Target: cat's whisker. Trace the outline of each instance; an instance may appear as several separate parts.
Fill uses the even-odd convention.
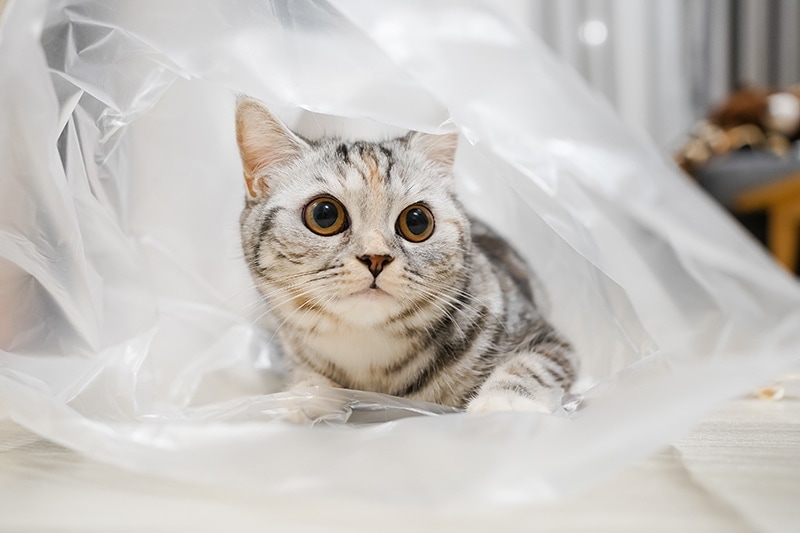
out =
[[[290,292],[311,282],[317,283],[338,276],[337,272],[333,272],[326,275],[319,276],[313,279],[296,281],[295,283],[283,283],[279,284],[272,289],[266,291],[262,289],[261,294],[263,298],[268,299],[272,298],[276,294],[283,292]],[[291,277],[282,278],[281,282],[288,280],[295,279],[301,276],[289,276]],[[304,276],[312,274],[319,274],[316,271],[312,273],[305,273]]]
[[[443,315],[447,317],[451,322],[459,331],[464,338],[466,335],[459,322],[453,315],[451,311],[454,308],[448,308],[449,303],[445,300],[442,299],[440,295],[420,288],[417,289],[426,297],[426,301],[441,311]]]
[[[270,295],[264,298],[259,306],[253,308],[248,311],[246,316],[252,320],[250,321],[254,324],[258,322],[267,314],[273,311],[278,307],[291,300],[293,296],[290,296],[279,302],[271,302],[270,300],[277,294],[284,291],[272,291]],[[254,318],[253,315],[257,313],[259,315]]]
[[[313,287],[309,287],[309,282],[319,283],[321,281],[336,277],[338,274],[335,269],[326,268],[310,272],[307,272],[292,276],[287,276],[281,279],[297,279],[332,270],[334,271],[317,277],[311,280],[301,279],[297,282],[276,287],[268,291],[262,291],[262,296],[266,307],[254,311],[265,309],[259,316],[252,320],[253,324],[257,323],[267,314],[271,312],[295,298],[304,298],[314,291]],[[271,302],[274,296],[280,294],[289,295],[277,302]],[[304,291],[296,292],[299,287],[306,287]]]
[[[479,304],[498,321],[505,331],[509,333],[504,320],[494,312],[493,312],[489,303],[463,289],[453,289],[451,286],[439,284],[438,280],[428,278],[417,274],[419,278],[431,284],[433,290],[440,296],[449,298],[452,303],[458,302],[457,296],[462,296]],[[463,306],[472,311],[477,313],[481,310],[462,301]],[[445,291],[452,290],[456,294],[450,295]]]
[[[270,338],[270,342],[274,339],[282,328],[293,315],[301,310],[307,305],[314,306],[317,300],[321,299],[321,296],[316,296],[304,301],[298,306],[287,314],[287,315],[275,329],[275,330]]]
[[[326,299],[324,294],[320,294],[320,297],[314,301],[300,318],[302,321],[314,307],[320,307],[325,308],[325,306],[337,297],[334,295],[329,295]]]
[[[460,309],[455,309],[455,305],[457,304],[469,311],[471,311],[476,314],[480,314],[482,310],[481,308],[475,307],[466,302],[458,300],[457,295],[462,295],[466,297],[471,297],[468,292],[455,290],[455,295],[448,294],[445,290],[451,287],[435,287],[429,288],[425,286],[417,284],[414,289],[426,295],[433,295],[448,306],[452,306],[454,311],[463,311]],[[484,308],[489,312],[491,312],[487,305],[484,304]],[[474,299],[480,303],[483,303],[476,299]]]
[[[473,299],[477,300],[479,299],[467,291],[459,287],[465,280],[459,277],[454,280],[448,280],[444,281],[434,277],[428,276],[413,272],[407,271],[406,274],[407,279],[416,283],[424,283],[425,286],[431,288],[432,290],[446,292],[453,292],[457,294],[463,294],[468,296]]]
[[[308,271],[297,273],[290,275],[276,278],[269,276],[265,276],[263,279],[273,283],[282,283],[300,278],[317,275],[332,269],[330,268],[324,268]]]
[[[289,284],[285,286],[276,287],[268,291],[262,291],[262,297],[266,300],[270,300],[277,295],[284,294],[291,294],[300,288],[304,286],[309,286],[305,283],[297,283],[293,284]]]
[[[244,317],[250,320],[251,317],[257,314],[263,317],[264,311],[268,312],[272,308],[264,301],[258,301],[260,302],[255,302],[249,306],[244,311]],[[261,319],[260,318],[258,320],[251,322],[254,323]]]
[[[224,301],[229,304],[233,299],[247,291],[255,290],[259,295],[261,297],[248,303],[243,310],[246,316],[260,309],[265,304],[264,300],[269,298],[283,290],[283,287],[279,287],[269,291],[260,290],[256,284],[252,284],[233,293]],[[296,278],[301,276],[291,276],[288,278]],[[296,284],[289,287],[295,288]],[[306,272],[301,275],[308,275]]]
[[[421,293],[425,302],[433,306],[456,325],[463,335],[464,333],[455,317],[453,316],[452,311],[456,311],[454,306],[455,300],[448,301],[443,296],[422,286],[417,286],[413,288],[418,292]]]
[[[277,302],[267,303],[267,307],[266,311],[260,314],[253,322],[254,324],[259,321],[268,313],[272,312],[276,309],[293,300],[299,298],[305,298],[314,291],[311,287],[310,289],[296,293],[290,292],[288,296]]]
[[[228,294],[224,299],[224,303],[230,303],[230,301],[248,291],[254,290],[257,291],[257,284],[251,283],[233,292]]]
[[[270,342],[277,335],[280,330],[292,316],[300,311],[305,307],[308,306],[308,308],[301,318],[305,317],[313,308],[319,305],[323,306],[334,299],[334,295],[321,294],[304,301],[300,306],[288,313],[286,318],[280,323],[271,337]]]
[[[310,271],[297,273],[279,278],[266,277],[261,279],[263,279],[273,284],[279,284],[305,277],[313,276],[328,269],[321,269]],[[259,288],[257,284],[253,283],[243,287],[231,293],[225,298],[224,302],[228,303],[235,298],[248,291],[254,291],[258,292]],[[263,298],[263,293],[261,295]]]

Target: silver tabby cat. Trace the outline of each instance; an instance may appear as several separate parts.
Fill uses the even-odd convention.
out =
[[[383,142],[347,142],[332,137],[310,142],[291,132],[257,100],[241,98],[236,111],[237,138],[243,165],[247,194],[241,222],[244,255],[257,286],[279,326],[278,333],[291,369],[293,387],[326,386],[365,390],[429,401],[474,411],[515,410],[553,411],[577,374],[571,345],[541,316],[525,262],[507,243],[483,224],[467,215],[455,195],[452,167],[458,136],[416,133]]]

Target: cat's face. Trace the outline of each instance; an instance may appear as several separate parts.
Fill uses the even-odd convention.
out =
[[[447,299],[455,298],[464,275],[466,252],[469,248],[469,223],[454,194],[451,169],[456,137],[418,134],[379,143],[347,142],[329,138],[311,144],[292,134],[260,104],[252,100],[240,100],[237,110],[237,132],[249,198],[241,219],[245,256],[259,288],[280,318],[301,321],[310,309],[354,325],[372,326],[417,313],[439,313]]]

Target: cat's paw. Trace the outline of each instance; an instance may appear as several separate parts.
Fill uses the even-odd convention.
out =
[[[555,410],[555,406],[550,406],[545,402],[505,391],[493,391],[480,394],[470,401],[467,406],[466,411],[472,413],[479,413],[509,411],[513,411],[536,412],[549,414]]]
[[[311,413],[307,413],[304,409],[297,409],[289,410],[282,414],[278,417],[281,421],[297,425],[313,425],[317,418]]]
[[[346,408],[346,404],[336,407],[316,405],[305,405],[301,407],[296,407],[288,409],[278,417],[282,421],[298,425],[314,425],[325,422],[328,423],[346,423],[351,415],[350,410]]]
[[[286,422],[303,425],[312,425],[323,422],[336,423],[346,423],[351,415],[350,401],[349,394],[341,389],[325,386],[308,386],[304,383],[292,387],[284,394],[282,412],[278,418]]]

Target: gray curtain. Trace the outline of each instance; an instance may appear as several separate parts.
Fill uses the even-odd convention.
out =
[[[783,87],[800,82],[800,4],[797,0],[735,0],[694,2],[686,0],[686,25],[691,35],[690,64],[692,71],[693,102],[699,112],[722,100],[728,92],[743,85],[754,85],[774,87]]]
[[[594,88],[605,96],[628,123],[649,135],[661,148],[674,149],[682,142],[691,125],[735,88],[743,84],[780,87],[800,82],[800,0],[664,0],[652,1],[630,0],[507,0],[506,6],[510,14],[525,22],[559,55],[574,67]]]

